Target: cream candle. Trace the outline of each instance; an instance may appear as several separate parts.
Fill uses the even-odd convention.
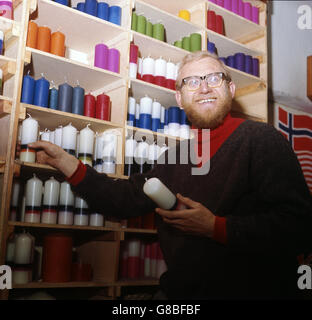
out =
[[[32,272],[31,268],[27,268],[21,267],[22,268],[17,267],[13,267],[15,268],[12,268],[12,282],[15,284],[26,284],[30,282],[32,278]]]
[[[29,118],[25,119],[22,123],[21,134],[21,143],[20,160],[26,162],[30,162],[34,163],[35,161],[35,150],[28,147],[27,145],[30,143],[37,141],[39,128],[38,121],[34,119],[29,115]]]
[[[60,184],[59,203],[58,224],[71,225],[73,224],[74,210],[75,197],[68,182],[65,181]]]
[[[41,218],[41,223],[56,224],[57,222],[57,217],[58,203],[60,187],[60,183],[52,177],[50,179],[45,182],[44,187],[43,204],[43,208]]]
[[[33,174],[33,178],[27,180],[26,186],[25,197],[26,197],[25,202],[25,222],[35,223],[39,223],[40,221],[41,208],[42,196],[42,192],[43,184],[41,180],[37,178],[35,174]]]
[[[102,227],[104,224],[104,218],[102,214],[96,213],[92,213],[90,216],[90,221],[89,225],[92,226],[97,226]]]
[[[75,206],[74,225],[77,225],[84,226],[88,225],[89,221],[89,213],[88,206],[87,202],[83,199],[77,196],[76,195],[75,202]]]
[[[59,127],[55,129],[54,139],[54,143],[59,146],[61,147],[62,145],[62,133],[63,129],[62,126],[59,126]]]
[[[64,127],[63,126],[62,135],[62,148],[69,153],[75,156],[76,144],[77,133],[77,129],[70,124]]]
[[[29,234],[24,231],[24,233],[17,234],[15,237],[14,263],[16,264],[31,264],[33,260],[34,242],[34,238]]]
[[[92,168],[92,159],[94,143],[94,133],[89,127],[89,123],[86,128],[82,129],[79,134],[79,155],[78,153],[79,159],[85,164],[89,164]]]
[[[147,180],[144,185],[143,188],[144,193],[156,203],[160,208],[168,210],[174,207],[176,203],[176,197],[158,178],[154,177]]]

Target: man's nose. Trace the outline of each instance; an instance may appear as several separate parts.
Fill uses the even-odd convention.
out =
[[[201,92],[202,92],[206,93],[212,91],[212,88],[208,86],[207,82],[204,80],[202,82],[201,80],[200,91]]]

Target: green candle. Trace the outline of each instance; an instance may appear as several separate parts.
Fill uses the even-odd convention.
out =
[[[164,25],[160,23],[157,23],[153,25],[153,38],[163,41],[164,41],[165,36],[164,33],[165,33],[164,30]]]
[[[182,48],[182,41],[180,40],[178,40],[174,42],[174,46],[181,48]]]
[[[201,49],[201,34],[197,33],[194,33],[190,35],[190,50],[191,52],[200,51]]]
[[[183,37],[182,40],[182,48],[185,50],[190,51],[191,47],[190,49],[190,37]]]
[[[137,17],[137,29],[136,31],[140,33],[145,34],[146,30],[146,18],[144,16],[140,15],[138,16]]]
[[[146,35],[152,37],[153,37],[153,24],[151,22],[147,21],[146,26]]]
[[[132,12],[131,26],[131,30],[137,31],[137,23],[138,17],[135,12]]]

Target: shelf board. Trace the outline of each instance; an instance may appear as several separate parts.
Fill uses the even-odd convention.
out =
[[[193,33],[198,33],[202,34],[202,30],[201,27],[194,24],[190,22],[180,18],[168,12],[153,6],[147,3],[142,2],[137,0],[135,3],[135,11],[137,15],[143,14],[148,20],[154,24],[160,22],[165,25],[166,42],[172,44],[177,40],[181,40],[185,36],[189,36]],[[170,1],[166,1],[168,5]]]
[[[33,71],[33,75],[35,79],[40,78],[42,73],[47,80],[51,82],[53,80],[56,86],[57,85],[64,83],[66,78],[68,83],[75,86],[79,80],[79,85],[84,88],[86,93],[102,89],[106,86],[111,85],[116,82],[124,82],[123,77],[119,74],[110,71],[80,63],[69,59],[28,47],[26,50],[31,52]]]
[[[122,27],[104,20],[74,9],[49,0],[38,0],[38,17],[35,21],[39,26],[46,25],[50,28],[52,33],[58,30],[65,34],[65,46],[84,53],[89,53],[95,49],[95,45],[99,43],[104,43],[106,44],[113,39],[121,36],[128,31]],[[57,19],[51,19],[51,17],[57,17]]]
[[[139,100],[143,97],[148,96],[152,98],[157,98],[156,100],[162,105],[166,107],[178,105],[177,104],[175,97],[175,91],[173,90],[156,85],[137,79],[130,79],[130,82],[132,97],[134,97],[139,104]]]
[[[159,279],[147,279],[129,280],[125,279],[123,280],[118,280],[115,284],[114,282],[114,286],[122,286],[120,287],[127,286],[152,286],[159,285]]]
[[[118,129],[123,128],[119,125],[108,121],[88,117],[75,114],[38,106],[21,103],[21,108],[24,108],[26,114],[30,114],[33,118],[39,121],[40,129],[44,130],[46,128],[50,130],[53,130],[59,126],[65,126],[71,123],[78,130],[85,128],[90,123],[90,129],[96,132],[102,132],[109,129]]]

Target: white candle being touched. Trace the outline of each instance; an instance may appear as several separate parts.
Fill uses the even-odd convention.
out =
[[[176,200],[176,198],[174,194],[157,178],[154,177],[147,180],[144,185],[143,188],[144,193],[156,203],[160,208],[168,210],[175,206]]]
[[[72,154],[75,155],[76,146],[77,130],[76,128],[71,125],[71,122],[70,124],[64,127],[63,126],[62,135],[62,148]]]
[[[29,116],[30,117],[26,119],[22,122],[21,133],[21,144],[20,159],[21,161],[34,163],[35,161],[36,154],[34,149],[28,148],[27,144],[37,141],[39,129],[39,126],[37,121]]]

